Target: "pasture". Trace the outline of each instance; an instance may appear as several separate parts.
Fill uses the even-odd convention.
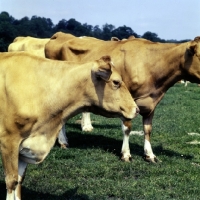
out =
[[[129,163],[120,162],[120,154],[122,142],[122,133],[119,119],[109,119],[99,116],[92,115],[94,129],[92,133],[81,132],[79,121],[81,115],[78,115],[67,122],[67,134],[70,146],[68,150],[63,150],[56,144],[47,157],[44,162],[38,165],[28,165],[28,167],[22,190],[22,199],[37,200],[125,200],[146,200],[175,199],[173,200],[199,199],[200,191],[200,107],[200,88],[195,84],[190,84],[186,87],[182,84],[177,84],[170,89],[157,107],[153,121],[153,127],[151,143],[155,154],[162,162],[155,164],[148,163],[143,160],[143,136],[139,135],[131,135],[130,140],[130,145],[133,161]],[[0,199],[6,199],[6,191],[2,165],[0,160]],[[142,118],[139,116],[133,120],[132,129],[135,131],[142,131]]]

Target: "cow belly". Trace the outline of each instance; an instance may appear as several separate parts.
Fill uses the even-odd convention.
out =
[[[27,163],[36,164],[37,164],[43,161],[50,151],[55,142],[55,139],[51,138],[52,139],[47,138],[45,134],[44,135],[34,136],[35,137],[30,137],[24,140],[23,141],[20,146],[19,156],[21,160],[22,160]]]

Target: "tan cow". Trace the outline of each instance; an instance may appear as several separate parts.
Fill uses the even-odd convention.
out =
[[[51,37],[49,42],[45,45],[45,51],[46,57],[55,60],[63,60],[62,51],[63,53],[62,47],[65,42],[71,39],[77,38],[71,34],[61,32],[57,32]],[[84,131],[89,132],[93,130],[93,128],[90,117],[90,114],[86,112],[83,112],[82,114],[81,127],[82,131]],[[98,39],[93,37],[81,36],[80,39],[89,40],[98,40],[100,39]],[[60,139],[59,142],[62,148],[63,148],[66,146],[64,141],[65,141],[64,139]],[[59,134],[59,138],[66,138],[66,142],[67,140],[67,138],[65,134],[64,134],[66,131]],[[112,37],[111,40],[112,41],[121,41],[116,37]],[[131,36],[127,39],[131,39],[136,38],[133,36]],[[102,41],[104,40],[100,40],[101,42]],[[67,144],[68,146],[68,141]],[[53,48],[53,52],[52,50]]]
[[[62,60],[62,45],[67,41],[71,39],[76,38],[74,35],[68,33],[58,32],[51,37],[49,42],[45,44],[45,54],[47,54],[47,58],[50,58],[54,60]],[[81,125],[82,131],[92,131],[93,129],[93,127],[91,123],[90,114],[86,112],[83,112],[82,115]],[[65,134],[65,129],[63,129],[59,135],[59,140],[58,140],[61,146],[61,148],[66,148],[67,145],[68,147],[68,142],[67,138]],[[97,39],[93,37],[81,36],[80,39],[84,38],[85,39],[93,39],[97,40]],[[53,47],[54,51],[52,51],[52,49]],[[112,41],[112,38],[111,39]]]
[[[26,37],[16,37],[13,42],[13,43],[10,44],[8,48],[8,52],[19,51],[27,51],[33,54],[38,56],[45,57],[44,53],[44,49],[45,45],[49,40],[51,38],[40,39],[42,38],[36,38],[28,36]]]
[[[112,65],[109,57],[105,56],[96,61],[84,63],[56,61],[35,56],[25,52],[14,52],[12,53],[0,53],[0,147],[5,175],[7,191],[7,199],[12,200],[17,199],[21,199],[21,183],[25,175],[25,170],[28,163],[36,164],[42,162],[48,154],[55,142],[57,136],[63,124],[70,118],[83,111],[88,111],[108,117],[117,117],[123,120],[129,120],[135,117],[138,113],[138,109],[123,81],[121,77]]]
[[[60,50],[62,46],[65,42],[66,41],[70,39],[74,38],[76,37],[71,34],[67,34],[62,32],[58,32],[54,34],[50,39],[52,42],[55,41],[57,42],[57,45],[53,48],[55,48],[55,51],[56,53],[51,54],[51,51],[48,51],[48,49],[46,49],[46,53],[51,57],[51,59],[57,60],[57,58],[60,58]],[[49,45],[49,41],[45,46],[47,45],[47,46]]]
[[[27,36],[28,37],[16,37],[13,42],[13,43],[10,44],[8,48],[8,52],[19,51],[26,51],[34,55],[45,57],[44,51],[45,45],[50,39],[51,38],[46,38],[44,39]],[[68,140],[66,136],[66,133],[65,126],[64,124],[58,136],[58,141],[61,146],[61,148],[67,148],[68,144]],[[62,33],[58,33],[58,34],[61,38]],[[69,35],[68,39],[70,37]],[[65,38],[66,40],[66,35]],[[88,118],[90,119],[89,116]]]
[[[111,56],[114,64],[121,75],[126,85],[140,109],[140,113],[143,118],[144,140],[144,153],[146,161],[156,162],[157,159],[153,152],[150,142],[150,137],[152,129],[152,121],[155,108],[169,88],[175,84],[179,80],[184,79],[191,82],[200,83],[200,37],[196,37],[193,41],[177,44],[157,43],[142,39],[135,39],[123,41],[113,41],[87,40],[76,38],[66,41],[60,51],[62,60],[87,61],[95,59],[99,56],[106,54]],[[131,124],[127,122],[122,125],[124,137],[122,147],[122,159],[128,161],[131,157],[129,146],[129,137],[131,130]],[[56,48],[51,47],[51,49],[46,50],[47,44],[45,47],[45,52],[51,52],[51,54],[56,54],[55,50]],[[54,40],[54,46],[58,45]],[[49,59],[50,58],[47,53],[46,55]],[[51,39],[48,43],[52,43]]]

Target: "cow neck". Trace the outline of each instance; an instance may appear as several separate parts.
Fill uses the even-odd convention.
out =
[[[142,50],[137,52],[136,56],[132,58],[131,63],[130,60],[124,62],[124,73],[125,75],[129,74],[129,76],[123,77],[123,79],[132,94],[136,99],[145,97],[150,96],[163,96],[165,92],[179,80],[182,78],[183,74],[181,67],[185,53],[188,43],[176,44],[156,44],[152,43],[143,45]],[[128,50],[126,51],[125,60],[132,54],[134,53]],[[145,55],[145,60],[144,58],[141,63],[141,59]]]
[[[61,77],[57,77],[60,79],[61,83],[61,87],[62,93],[58,93],[63,97],[59,98],[62,99],[60,103],[62,104],[63,114],[63,118],[67,119],[72,117],[81,112],[82,112],[85,107],[90,106],[88,103],[87,98],[87,92],[86,88],[91,88],[91,84],[92,84],[90,80],[91,76],[91,67],[87,68],[87,64],[80,65],[80,63],[79,66],[74,65],[70,65],[73,64],[71,62],[69,67],[66,61],[65,64],[63,68],[63,73]]]
[[[164,57],[163,55],[160,59],[164,60],[163,61],[162,68],[163,72],[157,75],[160,76],[161,80],[163,77],[163,84],[166,88],[165,90],[172,86],[178,81],[183,78],[183,71],[182,67],[185,54],[187,48],[187,43],[184,43],[173,46],[175,45],[173,43],[171,48],[164,53]]]

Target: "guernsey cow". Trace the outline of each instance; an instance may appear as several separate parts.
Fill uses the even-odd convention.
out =
[[[76,38],[66,41],[60,50],[61,58],[62,60],[87,61],[95,59],[99,56],[106,54],[112,56],[114,64],[122,76],[123,80],[133,97],[140,110],[140,113],[143,118],[144,140],[144,152],[146,161],[156,162],[157,159],[152,150],[150,142],[150,137],[152,129],[152,120],[154,115],[154,111],[157,105],[164,96],[168,89],[174,85],[179,80],[184,79],[191,82],[200,83],[200,37],[196,37],[193,41],[179,44],[169,44],[157,43],[142,39],[134,39],[122,41],[113,41],[87,40]],[[122,125],[124,136],[122,147],[122,159],[128,161],[131,157],[129,146],[129,135],[131,131],[131,122],[124,122]],[[47,46],[46,44],[45,53],[51,51],[51,54],[56,54],[55,49],[53,48],[46,50]],[[51,58],[47,53],[47,57]]]
[[[67,34],[62,32],[58,32],[56,33],[50,38],[51,42],[52,43],[46,42],[48,43],[44,46],[47,46],[46,50],[45,50],[47,54],[48,54],[50,58],[51,56],[51,59],[57,60],[61,60],[60,57],[61,59],[60,55],[61,53],[60,51],[62,46],[65,42],[66,41],[76,37],[71,34]],[[54,41],[56,41],[56,46],[54,46],[55,51],[52,54],[51,48],[51,44],[54,44]],[[49,48],[50,50],[50,51],[48,50]]]
[[[65,42],[71,39],[77,38],[71,34],[61,32],[57,32],[52,36],[45,46],[45,51],[46,57],[55,60],[63,60],[62,51],[63,53],[62,47]],[[86,131],[89,132],[93,130],[93,127],[91,123],[90,114],[86,112],[83,112],[82,115],[81,125],[82,131]],[[82,39],[83,38],[85,40],[89,39],[90,40],[99,40],[93,37],[91,37],[83,36],[78,38]],[[65,146],[64,140],[60,140],[60,144],[62,148],[63,147]],[[111,40],[112,41],[118,41],[120,40],[116,37],[112,37]],[[62,134],[59,134],[59,137],[62,138],[67,138],[66,135]],[[135,36],[130,36],[131,38]]]
[[[56,61],[34,56],[25,52],[15,52],[11,53],[1,53],[0,58],[0,147],[5,175],[7,191],[7,199],[13,200],[16,199],[21,199],[20,192],[20,186],[24,176],[27,163],[37,164],[43,161],[50,151],[63,124],[71,117],[83,111],[91,112],[108,117],[118,117],[124,120],[129,120],[133,118],[137,115],[138,109],[122,79],[110,62],[110,56],[103,57],[99,60],[83,64],[71,62]]]
[[[58,32],[54,34],[46,44],[45,47],[45,53],[47,56],[45,57],[55,60],[62,60],[62,47],[65,42],[71,39],[76,38],[74,35],[68,33]],[[93,129],[93,127],[91,123],[90,114],[86,112],[83,112],[82,115],[81,126],[83,131],[92,131]],[[62,131],[59,135],[59,142],[62,148],[63,148],[68,145],[67,138],[64,131]],[[97,40],[97,39],[93,37],[89,37],[83,36],[78,38],[82,39],[80,38],[89,39],[93,39]],[[111,38],[111,40],[115,40],[113,39]],[[54,49],[54,51],[51,50]],[[67,141],[67,145],[66,144]]]
[[[45,45],[49,40],[49,38],[42,39],[38,38],[33,38],[35,37],[26,36],[28,37],[16,37],[13,42],[13,43],[10,44],[8,48],[8,52],[19,51],[27,51],[33,54],[38,56],[45,57],[44,53],[44,49]]]
[[[19,51],[26,51],[34,55],[45,57],[44,51],[45,45],[50,39],[51,38],[46,38],[44,39],[27,36],[28,37],[16,37],[13,42],[13,43],[10,44],[8,48],[8,52]],[[66,148],[68,145],[68,140],[66,136],[66,133],[65,126],[64,124],[58,136],[58,141],[61,146],[61,148]],[[65,35],[65,39],[70,37],[71,36],[67,37]],[[60,36],[63,35],[58,33],[59,37]],[[89,116],[88,118],[90,119]]]

